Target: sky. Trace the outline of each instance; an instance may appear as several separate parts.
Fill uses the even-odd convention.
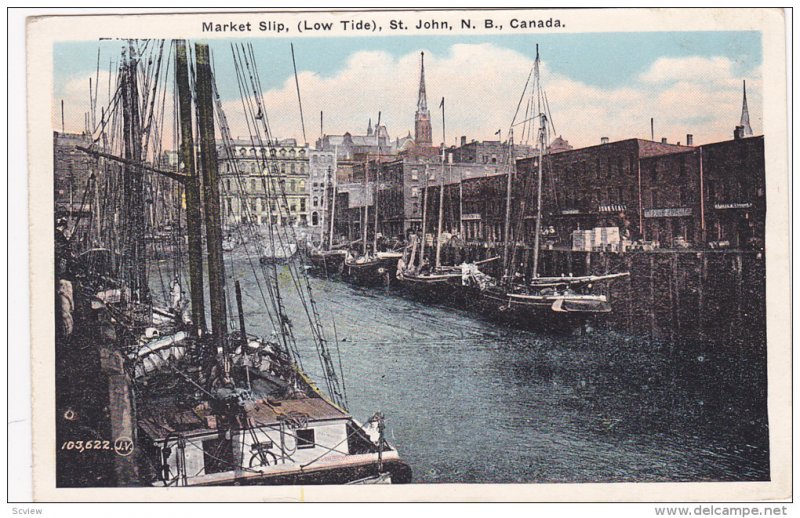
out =
[[[350,38],[263,38],[239,39],[253,44],[269,119],[276,136],[304,141],[289,43],[294,45],[307,140],[312,145],[320,133],[320,111],[324,112],[324,134],[365,133],[369,118],[374,124],[379,113],[392,138],[413,132],[419,76],[420,51],[425,51],[426,86],[435,143],[443,141],[439,100],[446,98],[446,141],[452,145],[462,134],[470,140],[493,139],[498,128],[506,136],[539,44],[542,85],[547,95],[556,132],[576,147],[598,144],[602,136],[615,140],[650,137],[650,117],[654,118],[656,140],[666,136],[669,142],[685,142],[686,134],[693,133],[696,144],[730,139],[741,112],[742,80],[747,80],[747,94],[752,127],[756,134],[761,134],[761,36],[758,32],[706,32],[602,33],[484,36],[409,36]],[[110,59],[115,69],[122,43],[118,41],[57,42],[54,49],[53,129],[61,127],[60,100],[65,100],[65,130],[80,132],[89,103],[89,77],[96,78],[99,48],[100,60],[98,107],[107,103]],[[248,136],[230,48],[231,40],[211,40],[218,89],[234,136]]]

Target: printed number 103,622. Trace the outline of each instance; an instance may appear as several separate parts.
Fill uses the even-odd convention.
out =
[[[88,441],[78,440],[74,441],[63,441],[61,448],[63,450],[75,450],[79,452],[90,450],[108,450],[112,449],[110,441],[106,440],[86,440]]]

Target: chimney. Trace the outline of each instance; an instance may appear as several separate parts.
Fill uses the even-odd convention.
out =
[[[609,142],[609,138],[607,137],[601,137],[601,144],[608,144]]]
[[[741,126],[736,126],[734,132],[734,139],[737,140],[743,138],[744,132],[744,126],[739,125]]]
[[[691,134],[687,134],[686,137],[686,145],[689,146],[693,146],[693,135]]]
[[[666,137],[662,137],[661,142],[663,144],[667,144],[668,142],[667,143],[667,139]]]
[[[465,146],[467,142],[467,137],[465,136],[461,136],[460,139],[460,144],[461,146]]]

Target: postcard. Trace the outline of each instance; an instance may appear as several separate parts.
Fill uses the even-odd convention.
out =
[[[39,501],[458,501],[767,502],[791,497],[791,370],[786,38],[784,13],[777,9],[437,9],[113,13],[28,18],[27,37],[34,500]]]

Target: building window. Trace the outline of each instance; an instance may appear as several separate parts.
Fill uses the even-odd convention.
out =
[[[314,207],[318,207],[319,203],[319,201],[318,197],[314,196],[312,200],[312,206]]]
[[[256,192],[257,188],[256,180],[254,179],[252,180],[251,181],[251,192]]]
[[[411,180],[416,181],[418,180],[418,170],[416,169],[412,169],[411,172]]]
[[[411,192],[411,197],[417,198],[418,196],[419,198],[419,189],[416,187],[412,187]]]
[[[306,198],[301,198],[300,201],[300,212],[305,212],[306,210]]]
[[[295,180],[291,180],[289,186],[290,184],[289,191],[291,192],[295,192],[296,190],[296,184]]]
[[[297,449],[311,449],[315,447],[315,429],[299,429],[295,431],[297,440]]]
[[[293,161],[290,165],[290,174],[295,174],[296,172],[296,165]]]

